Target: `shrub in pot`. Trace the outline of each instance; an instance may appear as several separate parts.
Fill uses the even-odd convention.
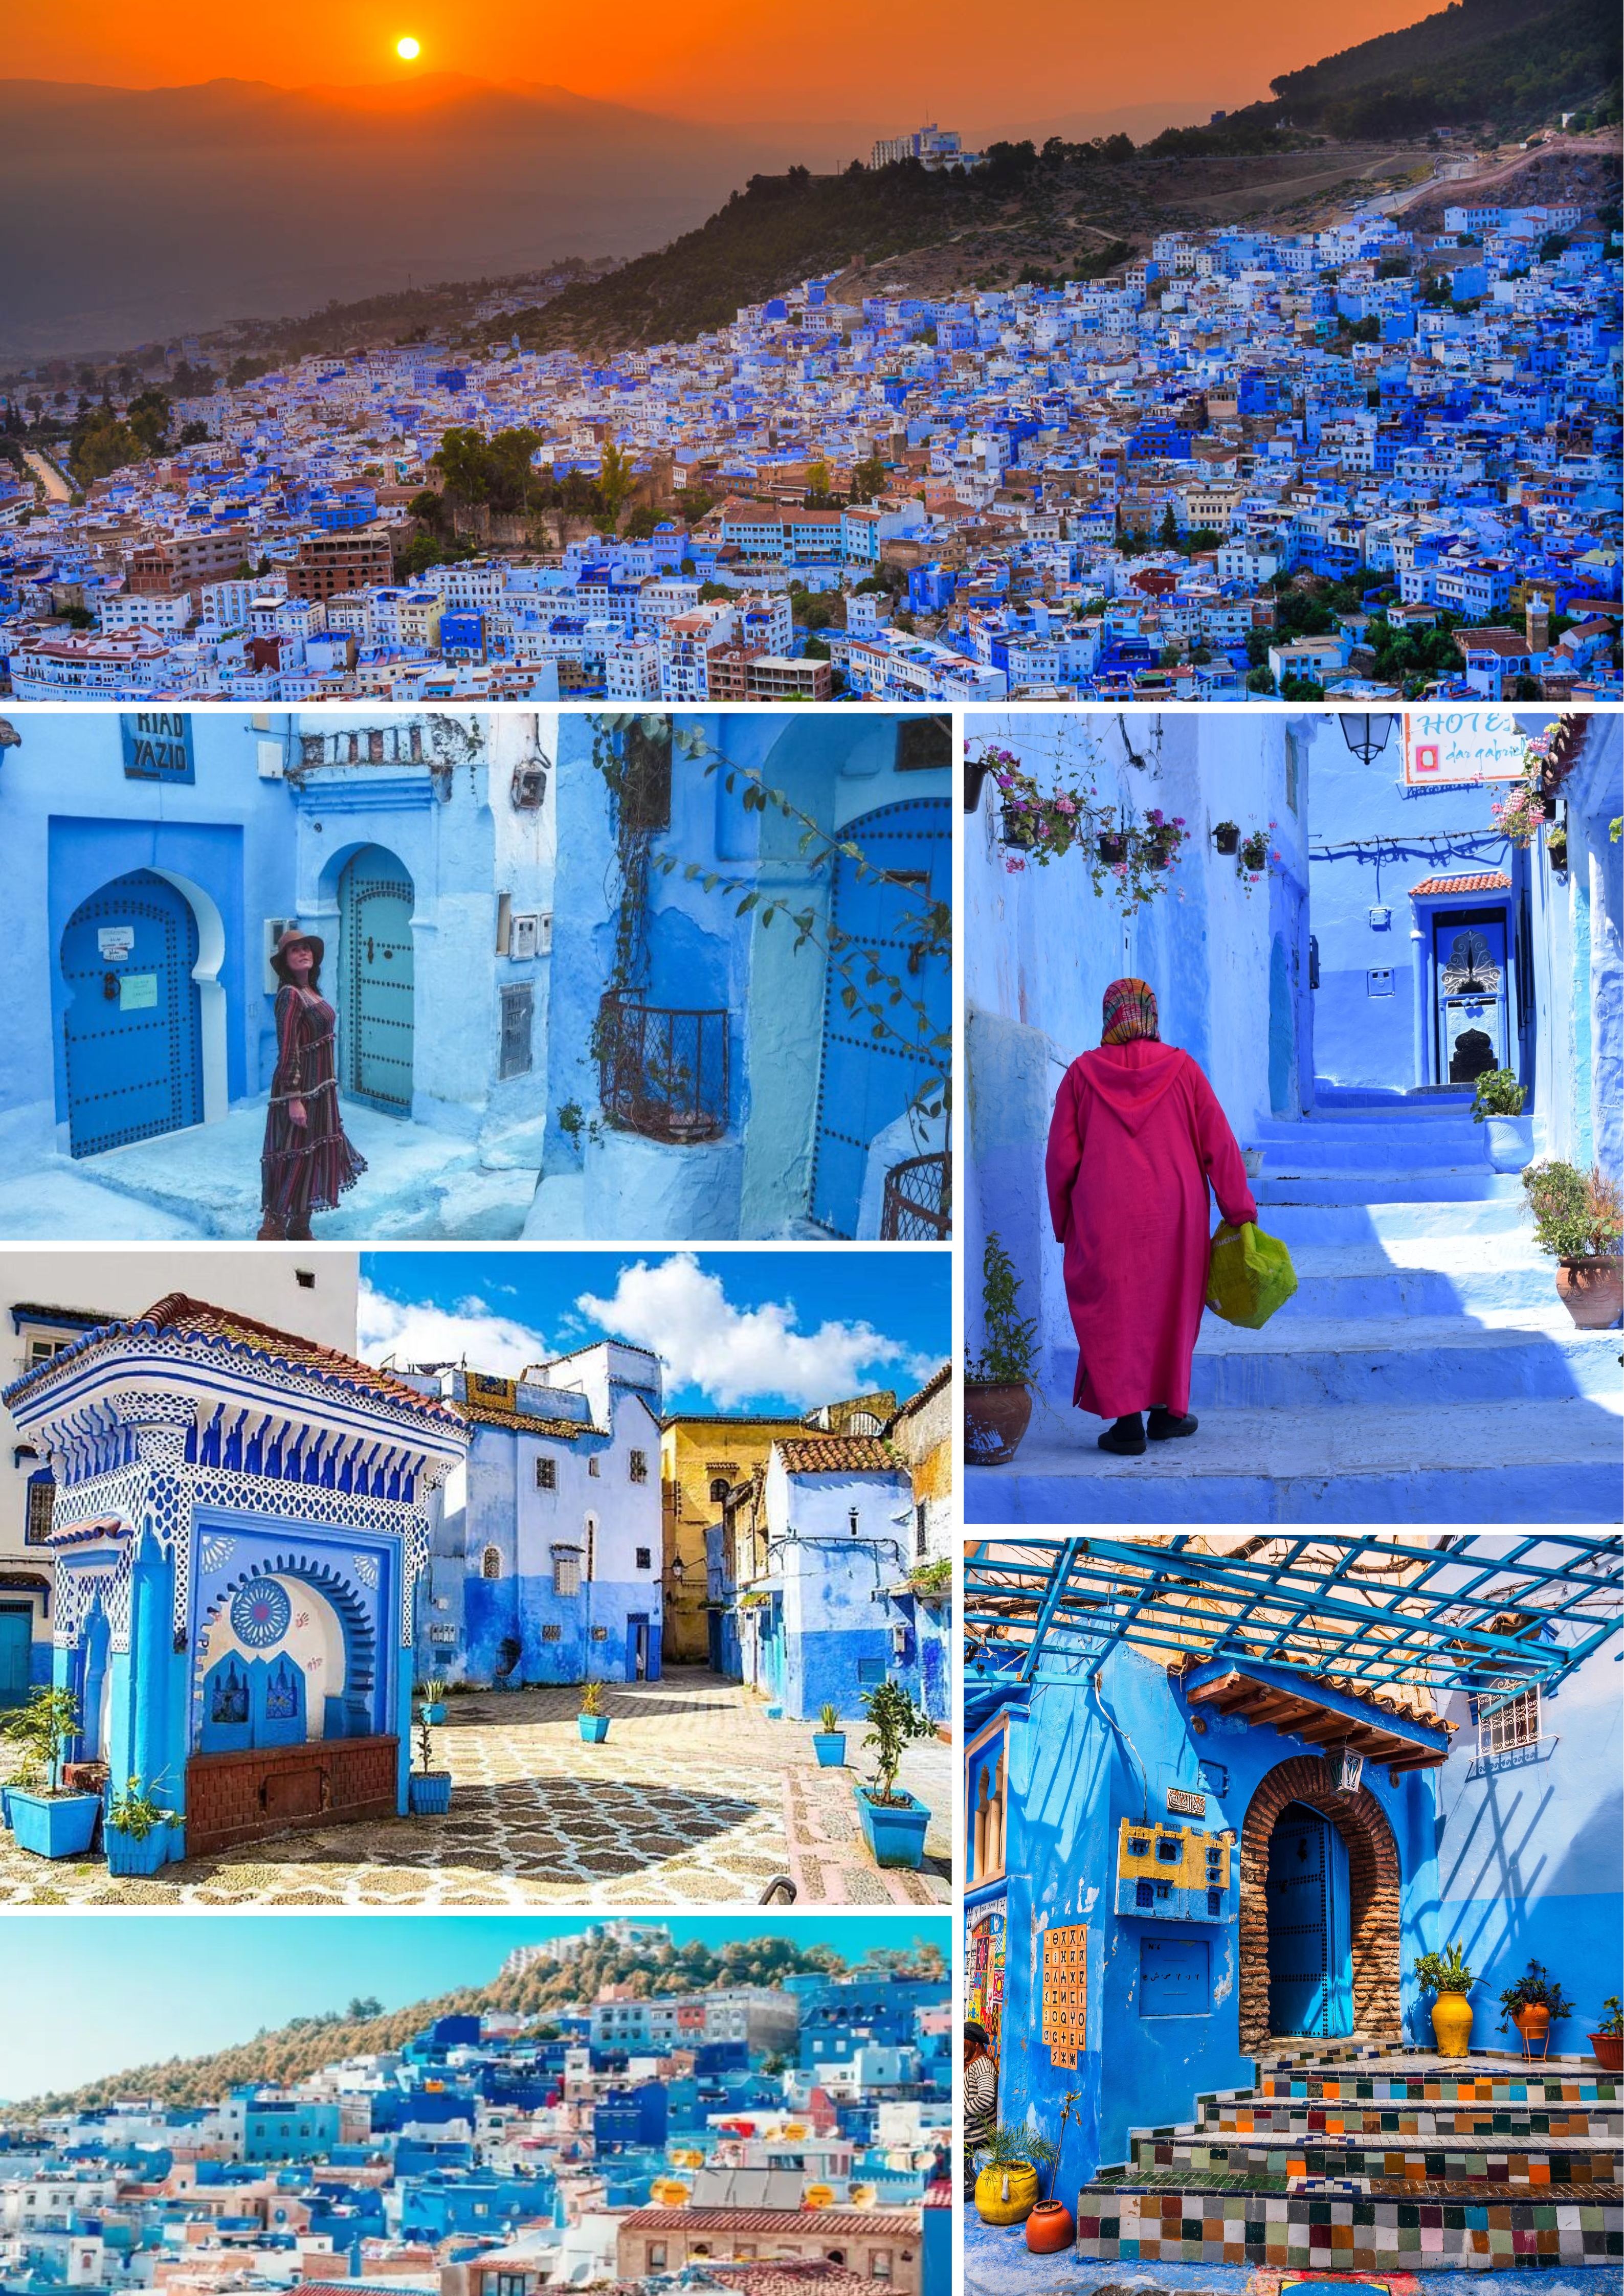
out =
[[[611,1719],[603,1710],[602,1687],[596,1681],[587,1681],[583,1687],[578,1718],[578,1734],[584,1742],[599,1743],[607,1739]]]
[[[1616,2071],[1624,2070],[1624,2000],[1613,1995],[1603,2001],[1603,2014],[1598,2027],[1589,2036],[1593,2053],[1603,2069]]]
[[[1541,1159],[1526,1168],[1521,1180],[1534,1220],[1538,1248],[1558,1261],[1555,1283],[1558,1295],[1579,1329],[1612,1329],[1624,1315],[1624,1204],[1618,1185],[1594,1167],[1587,1177],[1561,1160]]]
[[[844,1767],[845,1737],[837,1710],[832,1703],[824,1702],[820,1710],[820,1728],[813,1734],[813,1744],[819,1767]]]
[[[1455,1941],[1442,1954],[1430,1953],[1417,1957],[1413,1971],[1421,1991],[1434,1996],[1431,2014],[1433,2033],[1440,2056],[1465,2056],[1469,2052],[1473,2013],[1468,1997],[1475,1979],[1464,1961],[1462,1941]]]
[[[157,1873],[169,1859],[171,1827],[177,1823],[174,1813],[157,1802],[154,1793],[158,1780],[148,1788],[138,1776],[131,1776],[122,1788],[114,1789],[108,1799],[103,1832],[103,1847],[110,1873],[123,1877],[149,1876]]]
[[[1521,1114],[1527,1095],[1511,1070],[1500,1069],[1487,1071],[1477,1078],[1472,1111],[1473,1122],[1486,1126],[1486,1145],[1491,1168],[1504,1172],[1521,1171],[1529,1165],[1533,1154],[1533,1119]]]
[[[1057,2148],[1047,2140],[1022,2128],[996,2127],[984,2145],[985,2163],[976,2177],[975,2206],[984,2223],[1002,2226],[1025,2223],[1038,2203],[1040,2192],[1039,2166],[1054,2159]]]
[[[964,1400],[966,1462],[971,1464],[1001,1464],[1013,1458],[1029,1423],[1032,1407],[1029,1389],[1037,1352],[1038,1317],[1022,1318],[1018,1312],[1021,1283],[996,1229],[988,1231],[983,1251],[983,1346],[978,1357],[966,1349]]]
[[[1538,2054],[1549,2054],[1549,2027],[1571,2016],[1572,2006],[1562,1993],[1560,1982],[1549,1980],[1545,1966],[1530,1957],[1526,1974],[1500,1994],[1500,2030],[1513,2026],[1521,2038],[1524,2055],[1536,2054],[1536,2044],[1544,2043]]]
[[[863,1703],[870,1726],[862,1743],[874,1749],[874,1775],[867,1784],[854,1784],[853,1792],[865,1842],[878,1867],[915,1870],[921,1866],[930,1813],[926,1805],[896,1784],[904,1748],[908,1741],[934,1735],[934,1726],[899,1683],[889,1680],[863,1693]]]
[[[1232,856],[1237,852],[1240,838],[1240,829],[1238,824],[1231,821],[1224,821],[1215,825],[1212,833],[1217,850],[1222,855]]]
[[[80,1856],[90,1849],[102,1808],[99,1794],[64,1790],[63,1766],[67,1747],[82,1727],[77,1698],[64,1687],[41,1687],[28,1702],[0,1720],[0,1730],[23,1748],[25,1774],[33,1781],[27,1786],[13,1785],[9,1792],[12,1833],[19,1847],[52,1858]]]
[[[421,1711],[417,1739],[418,1768],[411,1773],[408,1783],[410,1809],[413,1815],[444,1815],[448,1812],[452,1784],[451,1773],[434,1768],[431,1729],[425,1709]]]
[[[439,1726],[444,1723],[446,1717],[445,1702],[447,1693],[447,1684],[443,1678],[430,1678],[423,1683],[422,1690],[423,1717],[431,1725]]]

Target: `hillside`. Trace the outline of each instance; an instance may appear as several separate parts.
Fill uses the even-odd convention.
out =
[[[654,1959],[602,1939],[590,1942],[572,1963],[563,1966],[539,1964],[514,1977],[500,1975],[483,1987],[464,1988],[381,2015],[355,2019],[338,2013],[299,2019],[209,2056],[129,2067],[70,2091],[37,2096],[12,2109],[26,2115],[94,2108],[122,2097],[153,2097],[182,2106],[208,2103],[239,2084],[292,2082],[346,2056],[398,2049],[438,2017],[502,2010],[543,2021],[592,1997],[603,1984],[626,1984],[644,1998],[732,1983],[776,1984],[788,1975],[816,1972],[840,1972],[846,1965],[841,1957],[820,1945],[803,1949],[783,1937],[766,1936],[726,1944],[718,1952],[701,1944],[684,1944]],[[942,1961],[935,1947],[916,1948],[912,1959],[928,1974],[940,1974]]]
[[[1374,39],[1270,82],[1284,114],[1294,125],[1320,127],[1340,136],[1395,134],[1447,125],[1488,123],[1505,134],[1524,131],[1578,105],[1617,119],[1621,29],[1615,0],[1561,0],[1554,6],[1521,0],[1454,0],[1454,4],[1410,27]]]

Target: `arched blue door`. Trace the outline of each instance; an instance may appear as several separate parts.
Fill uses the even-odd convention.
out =
[[[30,1605],[0,1602],[0,1709],[24,1704],[30,1694],[30,1665],[33,1624]]]
[[[1271,2034],[1340,2037],[1352,2031],[1349,1866],[1345,1845],[1330,1822],[1305,1805],[1291,1804],[1280,1814],[1270,1840],[1267,1891]]]
[[[200,998],[193,973],[199,955],[198,930],[191,907],[178,890],[152,871],[137,870],[112,881],[73,912],[63,934],[60,962],[70,996],[64,1016],[65,1078],[71,1154],[84,1157],[203,1121]]]
[[[1508,1013],[1505,912],[1502,910],[1438,914],[1433,917],[1434,974],[1437,1009],[1436,1081],[1464,1086],[1488,1070],[1514,1065]]]
[[[340,888],[342,981],[338,999],[340,1059],[345,1086],[350,1096],[390,1114],[408,1115],[411,1110],[414,1060],[414,951],[411,924],[414,888],[401,864],[384,849],[370,846],[357,853],[343,870]]]
[[[825,1004],[810,1212],[815,1222],[840,1237],[856,1236],[869,1148],[877,1136],[906,1111],[926,1078],[938,1071],[924,1042],[951,1026],[951,963],[946,952],[928,953],[923,945],[926,904],[951,898],[951,811],[946,800],[921,798],[882,808],[846,825],[841,835],[861,848],[867,868],[841,853],[835,863],[830,912],[832,931],[874,953],[879,968],[898,979],[906,996],[925,1008],[923,1022],[909,1001],[889,1009],[896,1033],[875,1037],[872,1017],[861,1007],[849,1013],[841,998],[842,978],[832,970]]]

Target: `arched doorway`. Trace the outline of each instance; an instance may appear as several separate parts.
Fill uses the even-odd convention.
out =
[[[1274,2035],[1347,2036],[1352,2030],[1349,1864],[1346,1845],[1328,1819],[1305,1804],[1292,1803],[1279,1815],[1268,1844],[1267,1905],[1270,2030]]]
[[[114,879],[78,906],[64,929],[59,960],[70,997],[64,1014],[64,1073],[70,1152],[79,1158],[198,1124],[204,1119],[201,998],[196,975],[200,955],[199,924],[193,907],[179,887],[152,870],[140,868]]]
[[[409,1116],[414,1086],[414,980],[412,921],[414,895],[412,879],[401,863],[384,849],[370,845],[354,853],[339,880],[340,976],[336,997],[341,1084],[348,1095],[389,1114]]]
[[[877,808],[843,825],[840,836],[861,849],[861,862],[841,851],[835,860],[829,913],[831,934],[874,951],[878,967],[901,982],[905,1001],[888,1008],[898,1033],[876,1037],[865,997],[876,992],[883,1004],[890,992],[862,989],[856,1011],[846,1009],[843,976],[831,970],[825,996],[811,1194],[811,1218],[830,1233],[848,1238],[857,1235],[870,1147],[880,1134],[903,1116],[934,1066],[928,1039],[951,1026],[951,966],[947,954],[926,947],[925,916],[929,903],[951,898],[951,808],[941,799],[912,799]]]
[[[1292,1757],[1265,1775],[1248,1807],[1241,1840],[1239,2039],[1242,2051],[1256,2053],[1280,2029],[1272,2022],[1275,2008],[1269,1883],[1276,1829],[1284,1822],[1281,1857],[1308,1866],[1316,1853],[1312,1844],[1300,1862],[1294,1850],[1308,1819],[1316,1816],[1336,1834],[1337,1846],[1320,1845],[1333,1894],[1345,1857],[1346,1956],[1338,1958],[1334,1935],[1326,1933],[1327,1975],[1334,1957],[1338,1986],[1346,1969],[1346,1995],[1328,1998],[1325,2013],[1345,2015],[1349,2029],[1367,2037],[1399,2039],[1399,1868],[1397,1849],[1386,1816],[1367,1786],[1345,1795],[1333,1791],[1333,1774],[1317,1756]],[[1303,1972],[1284,1964],[1308,1958],[1308,1946],[1285,1947],[1283,1938],[1281,2006],[1308,1997]]]

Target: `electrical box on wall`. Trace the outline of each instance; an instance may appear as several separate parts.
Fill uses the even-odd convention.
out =
[[[1213,1922],[1228,1920],[1235,1911],[1233,1892],[1234,1837],[1193,1826],[1136,1823],[1124,1818],[1120,1829],[1115,1905],[1116,1913],[1155,1920]]]

